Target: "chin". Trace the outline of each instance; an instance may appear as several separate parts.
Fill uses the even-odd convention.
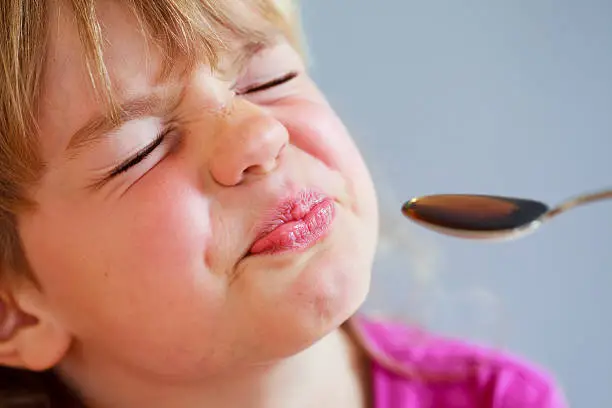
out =
[[[342,245],[329,245],[319,250],[312,256],[305,259],[298,271],[291,278],[291,272],[279,272],[287,274],[284,289],[276,288],[273,297],[266,296],[266,306],[258,308],[261,313],[256,319],[260,324],[260,330],[254,332],[260,334],[264,331],[262,347],[267,350],[262,350],[270,359],[282,358],[298,353],[307,348],[338,328],[359,310],[365,299],[369,290],[374,250],[367,250],[367,246],[359,251],[349,242]]]
[[[333,229],[314,246],[303,251],[254,257],[246,260],[242,271],[233,285],[241,304],[242,323],[246,323],[245,333],[250,333],[252,344],[257,348],[261,357],[272,360],[289,356],[304,350],[336,329],[357,312],[365,300],[369,290],[377,236],[377,230],[372,220],[356,218],[353,214],[341,210],[337,212]]]

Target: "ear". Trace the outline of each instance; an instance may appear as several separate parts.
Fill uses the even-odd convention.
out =
[[[36,371],[42,371],[51,368],[61,361],[67,352],[71,343],[71,338],[69,334],[52,315],[44,300],[44,294],[32,284],[23,284],[8,292],[0,293],[0,365],[8,366]]]

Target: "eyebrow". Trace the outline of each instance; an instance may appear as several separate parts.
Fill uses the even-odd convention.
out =
[[[164,116],[175,109],[181,102],[185,89],[167,98],[155,93],[130,99],[122,103],[118,107],[119,118],[113,120],[109,114],[98,114],[89,120],[72,135],[66,148],[67,155],[73,158],[77,156],[79,152],[101,140],[110,133],[130,121],[149,116]],[[273,45],[275,41],[266,41],[264,42],[246,42],[239,50],[233,64],[240,73],[252,58],[262,50]]]

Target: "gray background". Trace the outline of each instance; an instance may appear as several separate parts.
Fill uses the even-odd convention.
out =
[[[612,201],[577,209],[547,225],[530,237],[504,244],[475,243],[439,236],[403,221],[398,213],[402,201],[417,195],[442,192],[492,193],[536,198],[553,203],[582,192],[612,185],[612,1],[576,0],[507,1],[307,0],[302,6],[311,51],[314,76],[351,129],[370,165],[382,196],[387,232],[399,251],[378,261],[368,308],[413,315],[435,330],[506,347],[552,370],[565,390],[573,407],[609,407],[612,402],[612,302],[607,296],[612,288]]]

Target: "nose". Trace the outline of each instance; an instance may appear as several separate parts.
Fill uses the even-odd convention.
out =
[[[221,119],[222,124],[216,139],[216,147],[209,162],[209,170],[214,180],[222,186],[232,186],[240,184],[249,176],[264,175],[273,171],[277,168],[279,160],[284,149],[289,142],[289,134],[284,125],[270,114],[259,107],[247,101],[236,100]]]

